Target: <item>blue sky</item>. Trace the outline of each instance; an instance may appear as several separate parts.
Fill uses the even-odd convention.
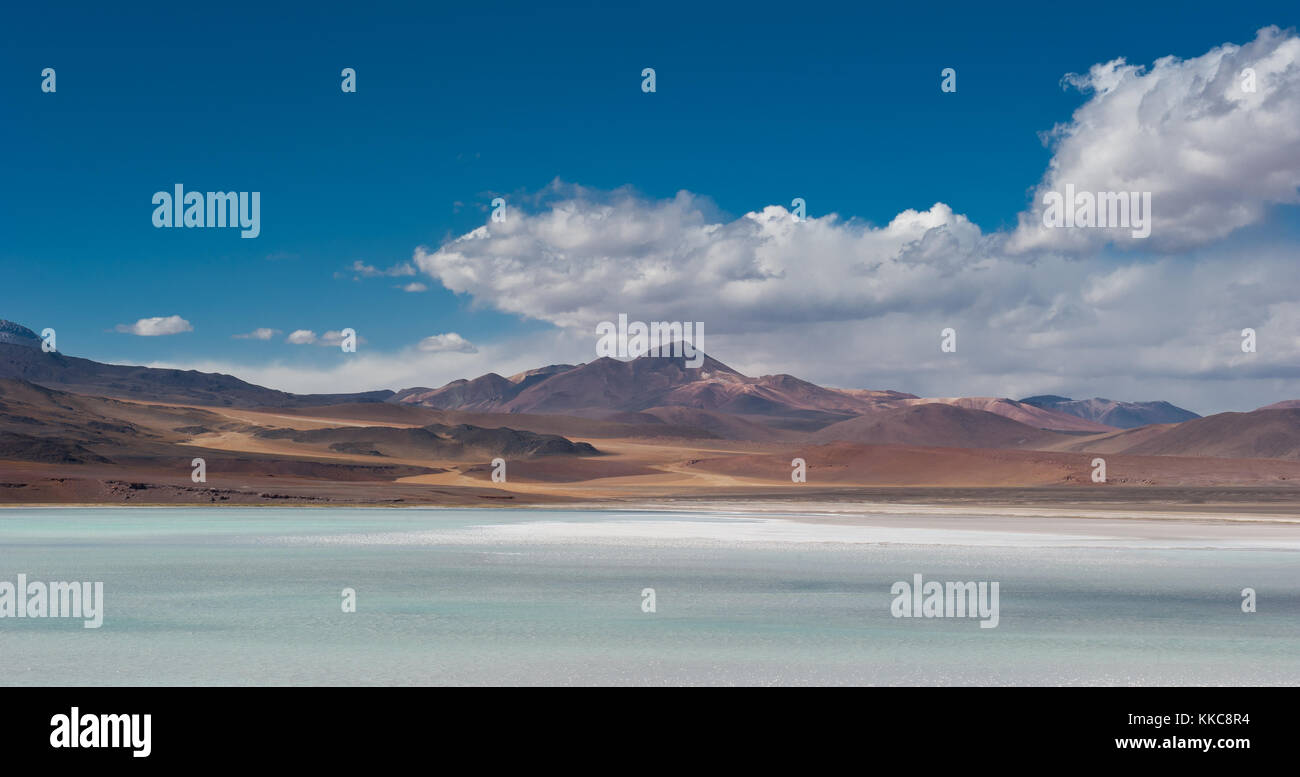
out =
[[[63,352],[109,361],[324,368],[341,357],[337,350],[231,337],[258,328],[328,330],[354,326],[374,353],[396,353],[427,336],[453,331],[480,345],[547,333],[555,323],[447,289],[429,275],[357,278],[353,263],[388,269],[484,224],[494,195],[520,204],[556,179],[603,192],[630,185],[649,203],[692,191],[721,222],[802,196],[810,212],[881,227],[902,211],[944,202],[988,234],[1013,229],[1054,154],[1038,138],[1090,99],[1061,85],[1062,76],[1119,57],[1147,65],[1162,56],[1196,57],[1225,42],[1245,44],[1265,25],[1293,26],[1296,4],[1003,4],[996,13],[979,4],[644,4],[614,8],[606,4],[314,4],[305,12],[267,4],[132,4],[129,8],[10,4],[0,18],[0,140],[7,151],[0,174],[0,257],[6,276],[0,316],[37,328],[56,326]],[[195,189],[261,191],[262,233],[245,241],[234,230],[153,229],[151,195],[178,182]],[[145,338],[113,331],[116,325],[169,314],[183,316],[193,332]],[[1273,243],[1294,245],[1293,214],[1273,222]],[[938,89],[942,67],[958,69],[957,93]],[[640,92],[642,67],[657,68],[657,93]],[[40,70],[56,67],[58,91],[41,93]],[[358,72],[357,93],[339,91],[343,66]],[[856,376],[830,370],[809,377],[849,381]],[[400,290],[411,281],[426,284],[424,293]],[[563,354],[535,353],[536,365]]]

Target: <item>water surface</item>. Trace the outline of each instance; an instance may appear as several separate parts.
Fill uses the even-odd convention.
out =
[[[0,510],[0,579],[104,581],[106,612],[102,629],[84,629],[78,620],[0,618],[0,685],[584,684],[1300,684],[1300,553],[1284,545],[1210,547],[1097,540],[1086,533],[971,532],[815,524],[763,517],[611,511],[251,508],[63,508]],[[890,616],[891,586],[918,573],[938,581],[999,581],[1000,623],[984,630],[973,619],[903,619]],[[1258,591],[1258,613],[1242,613],[1240,591],[1247,586]],[[357,593],[357,612],[342,613],[341,590],[350,587]],[[644,588],[655,589],[656,613],[641,611]]]

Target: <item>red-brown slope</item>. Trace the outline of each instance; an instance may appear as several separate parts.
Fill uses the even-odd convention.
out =
[[[1223,413],[1181,423],[1173,426],[1163,433],[1125,449],[1123,453],[1171,456],[1201,456],[1206,457],[1300,459],[1300,409],[1273,409],[1239,413]]]
[[[1103,433],[1114,431],[1115,427],[1109,426],[1062,412],[1042,408],[1005,398],[989,397],[959,397],[957,398],[931,398],[908,400],[907,404],[939,403],[989,412],[1023,423],[1034,428],[1061,431]]]
[[[1061,434],[1034,428],[993,413],[940,403],[927,403],[879,411],[831,425],[813,434],[811,439],[817,442],[845,441],[866,444],[891,444],[969,448],[1031,448],[1051,445],[1068,438]]]

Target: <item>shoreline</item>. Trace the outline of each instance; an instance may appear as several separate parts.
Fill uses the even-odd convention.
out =
[[[1300,526],[1300,501],[1259,500],[1253,489],[1235,495],[1241,499],[1190,499],[1177,501],[1152,493],[1130,493],[1082,494],[1073,489],[1065,493],[1030,489],[989,488],[984,494],[974,489],[924,489],[896,487],[853,492],[823,492],[797,496],[790,494],[679,494],[661,497],[610,495],[569,501],[550,499],[533,501],[495,498],[464,502],[374,501],[367,502],[270,500],[261,502],[60,502],[0,503],[0,511],[59,509],[183,508],[187,509],[286,508],[291,509],[494,510],[655,511],[669,513],[738,514],[773,517],[802,517],[822,521],[897,514],[951,514],[971,518],[1111,520],[1116,519],[1234,524],[1268,523]],[[1225,495],[1222,489],[1215,489],[1217,497]]]
[[[499,541],[511,540],[524,544],[564,542],[639,542],[772,543],[789,547],[807,543],[1014,546],[1175,549],[1300,551],[1300,515],[1262,513],[1240,516],[1219,513],[1132,509],[1132,505],[1103,509],[1068,506],[998,506],[986,504],[937,504],[931,503],[847,505],[812,501],[778,504],[708,502],[701,504],[643,501],[614,504],[452,506],[448,505],[219,505],[220,511],[211,511],[212,505],[7,505],[0,508],[0,531],[7,516],[20,520],[21,511],[186,510],[190,517],[231,515],[231,508],[272,508],[300,513],[307,508],[319,508],[312,513],[327,520],[331,508],[338,514],[382,516],[379,509],[428,513],[433,520],[417,528],[378,533],[408,539],[446,535],[450,529],[433,518],[438,514],[471,514],[490,506],[477,530]],[[518,515],[522,520],[493,521],[493,516]]]

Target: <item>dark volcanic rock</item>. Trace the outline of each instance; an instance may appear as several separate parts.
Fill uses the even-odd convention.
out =
[[[302,430],[282,428],[259,430],[254,435],[266,439],[287,439],[298,443],[328,445],[333,451],[402,458],[456,458],[490,456],[525,458],[558,455],[583,456],[599,455],[599,451],[588,443],[574,442],[562,436],[505,428],[487,428],[464,424],[453,426],[437,424],[414,428],[378,427],[348,427]]]
[[[9,460],[50,463],[107,463],[109,460],[90,451],[78,443],[67,440],[45,438],[10,432],[0,432],[0,460]]]

